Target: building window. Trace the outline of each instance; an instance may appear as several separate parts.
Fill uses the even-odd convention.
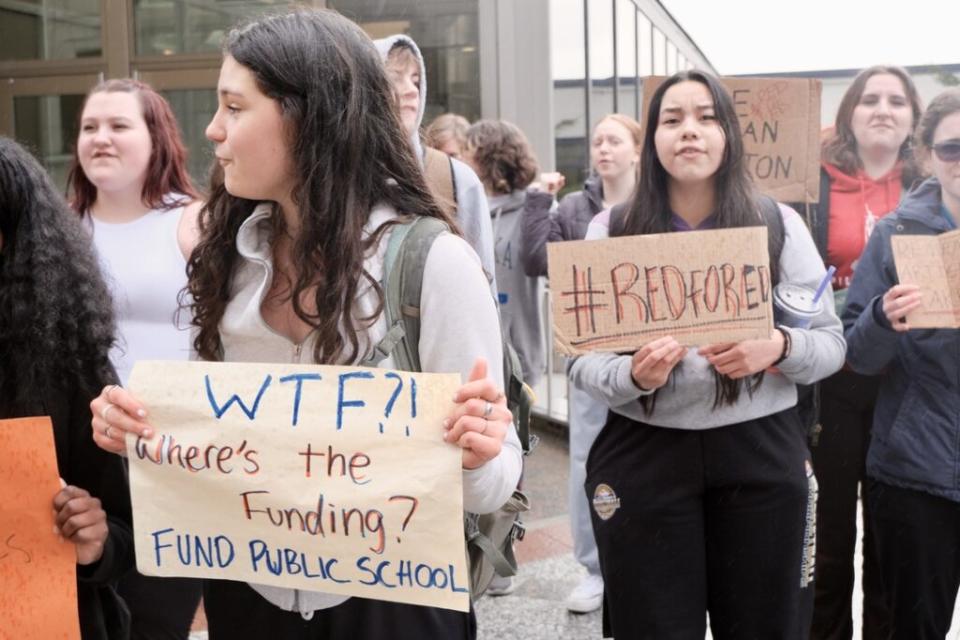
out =
[[[639,107],[639,97],[637,77],[637,10],[631,0],[617,0],[616,28],[617,32],[617,57],[618,95],[617,112],[636,118]]]
[[[653,42],[652,46],[653,60],[653,71],[654,75],[666,75],[667,71],[666,60],[666,39],[663,33],[655,27],[653,29]]]
[[[581,189],[588,168],[587,141],[589,126],[586,114],[586,101],[584,19],[584,0],[551,0],[550,11],[551,26],[551,56],[553,79],[554,129],[556,170],[564,174],[566,181],[564,193]]]
[[[650,21],[642,12],[638,12],[639,65],[639,74],[641,77],[653,74],[652,41],[652,25]]]
[[[589,42],[589,71],[591,86],[590,126],[604,115],[614,111],[614,93],[613,35],[614,31],[613,4],[611,0],[588,0]]]
[[[102,56],[100,0],[9,0],[0,3],[0,61],[29,60],[57,60],[96,57]]]
[[[427,78],[426,111],[423,124],[429,123],[436,116],[446,112],[458,113],[473,122],[481,117],[478,0],[393,0],[386,2],[379,0],[328,0],[327,5],[359,24],[373,39],[395,34],[406,34],[416,42],[424,58]]]
[[[135,35],[135,51],[138,56],[168,56],[178,54],[220,52],[225,34],[241,20],[271,10],[283,9],[288,4],[261,0],[233,0],[229,2],[214,0],[133,0],[133,15]]]

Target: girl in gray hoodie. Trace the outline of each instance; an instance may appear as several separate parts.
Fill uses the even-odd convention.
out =
[[[689,348],[668,335],[629,354],[589,354],[571,363],[571,380],[610,408],[609,416],[588,457],[585,491],[593,506],[593,522],[605,587],[605,630],[615,637],[703,638],[708,608],[714,637],[807,638],[816,492],[804,428],[796,411],[796,383],[811,383],[841,368],[846,347],[829,295],[825,309],[805,330],[778,326],[769,338]],[[745,169],[739,125],[731,97],[713,76],[690,70],[673,75],[657,89],[649,106],[637,194],[624,214],[611,222],[609,211],[597,215],[586,238],[763,225],[760,206]],[[802,219],[788,207],[778,207],[783,224],[770,225],[772,278],[816,287],[826,272]]]

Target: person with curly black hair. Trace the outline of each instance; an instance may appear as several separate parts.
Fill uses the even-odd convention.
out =
[[[51,498],[60,534],[75,545],[77,554],[77,589],[81,632],[84,640],[128,638],[129,618],[112,585],[133,565],[130,499],[122,461],[97,447],[90,438],[89,404],[103,386],[117,381],[108,356],[115,330],[110,308],[102,303],[110,298],[84,230],[57,193],[41,165],[24,149],[12,140],[0,136],[0,419],[45,415],[52,419],[59,474],[67,485]]]

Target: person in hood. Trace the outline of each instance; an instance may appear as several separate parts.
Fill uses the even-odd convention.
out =
[[[388,78],[393,86],[402,124],[417,157],[423,166],[425,152],[420,133],[426,105],[427,87],[426,69],[420,50],[414,40],[401,34],[374,41],[386,67]],[[490,222],[489,209],[483,186],[474,171],[465,163],[454,157],[450,157],[449,161],[453,184],[456,209],[454,217],[465,238],[478,254],[491,286],[491,290],[496,294],[493,233]]]
[[[537,162],[527,138],[519,128],[508,122],[482,119],[468,129],[464,158],[480,178],[489,199],[495,250],[496,274],[501,321],[504,336],[517,351],[523,371],[524,380],[530,387],[535,386],[543,374],[545,366],[545,354],[541,313],[543,285],[541,278],[527,276],[520,261],[522,225],[522,213],[526,197],[526,189],[536,178],[538,171]]]
[[[933,99],[919,124],[916,139],[917,154],[933,175],[905,198],[894,214],[880,220],[864,251],[849,290],[843,320],[848,346],[847,362],[858,373],[881,376],[866,464],[868,477],[865,514],[870,513],[876,553],[889,610],[892,640],[924,640],[947,637],[960,581],[960,357],[960,329],[913,328],[911,321],[915,314],[923,315],[927,302],[916,284],[899,283],[891,243],[893,235],[939,235],[956,229],[960,216],[960,89],[953,88]],[[949,258],[955,273],[958,257]]]
[[[583,190],[567,194],[560,202],[556,211],[551,213],[554,197],[562,186],[562,181],[542,182],[545,188],[531,188],[528,192],[522,219],[521,260],[528,276],[547,276],[546,243],[583,239],[592,218],[603,210],[627,202],[636,184],[642,135],[641,125],[634,119],[622,114],[609,114],[598,122],[592,132],[590,154],[593,173],[585,182]],[[587,571],[587,575],[573,589],[566,599],[567,609],[575,613],[586,613],[599,609],[602,603],[603,585],[591,521],[589,504],[582,490],[586,474],[586,459],[592,444],[607,419],[607,407],[573,384],[568,387],[569,455],[569,509],[575,558]]]
[[[116,591],[116,582],[134,565],[130,497],[122,459],[98,449],[89,436],[89,403],[104,385],[117,381],[108,356],[115,330],[109,293],[86,232],[57,191],[44,170],[28,151],[11,140],[0,136],[0,419],[47,415],[51,418],[58,470],[65,486],[49,499],[59,535],[77,549],[76,594],[82,640],[128,640],[130,632],[130,615]],[[10,531],[4,531],[8,543]]]
[[[211,195],[201,218],[201,239],[190,259],[188,286],[197,357],[212,361],[356,365],[369,360],[388,333],[382,277],[389,238],[398,225],[423,217],[437,218],[455,230],[438,235],[426,255],[420,304],[421,331],[418,345],[423,372],[458,372],[466,383],[457,390],[442,439],[461,450],[463,508],[478,514],[494,512],[505,503],[519,482],[522,451],[502,389],[502,344],[496,306],[476,255],[428,191],[420,166],[399,126],[382,62],[367,35],[356,25],[333,11],[303,9],[252,20],[227,34],[218,84],[218,108],[206,130],[222,170],[212,175]],[[367,640],[407,637],[440,640],[476,637],[475,613],[228,580],[207,580],[202,598],[212,640],[345,638]],[[120,453],[126,432],[158,438],[141,416],[151,415],[127,390],[110,386],[90,405],[99,446]],[[396,368],[392,354],[377,363],[384,368]]]
[[[861,255],[877,222],[896,208],[918,173],[912,154],[912,135],[922,112],[917,91],[907,72],[898,67],[875,66],[862,71],[843,95],[831,135],[823,142],[820,202],[810,210],[811,230],[825,264],[837,267],[832,281],[838,313]],[[852,604],[859,487],[865,479],[865,461],[879,382],[876,377],[860,375],[847,367],[820,383],[820,419],[811,436],[811,451],[819,488],[814,609],[811,639],[818,640],[849,640],[853,636]],[[873,548],[873,533],[865,512],[863,567],[863,638],[887,639],[889,624]]]

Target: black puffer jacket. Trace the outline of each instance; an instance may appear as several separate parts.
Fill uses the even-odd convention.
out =
[[[582,240],[593,217],[603,209],[602,198],[602,183],[598,177],[593,176],[585,182],[583,190],[571,193],[562,199],[555,214],[549,214],[554,197],[547,192],[528,191],[523,213],[520,258],[526,274],[531,277],[547,275],[547,256],[546,243],[551,242],[574,240]]]

